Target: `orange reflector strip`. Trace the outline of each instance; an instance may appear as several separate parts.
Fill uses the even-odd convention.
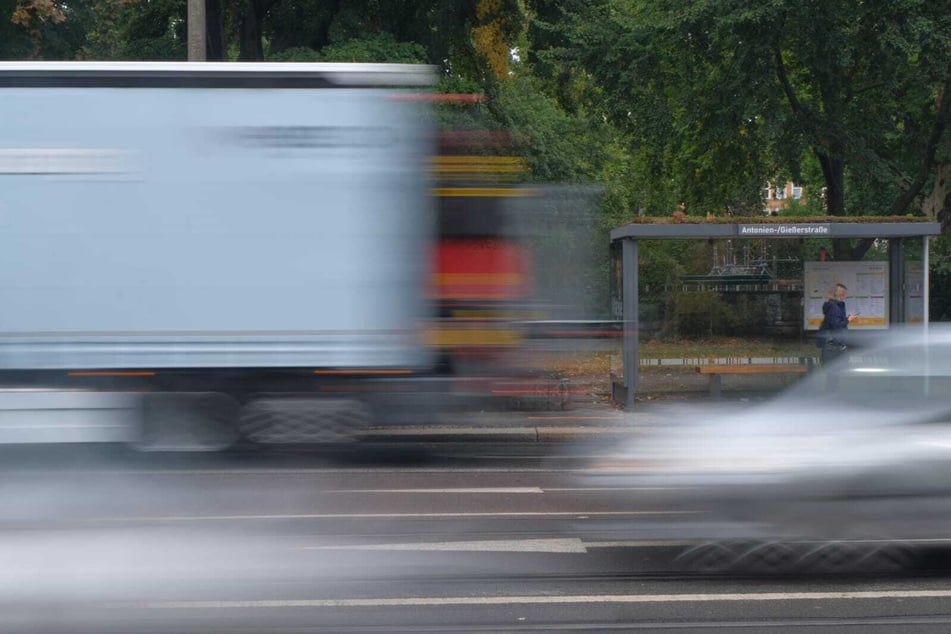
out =
[[[330,376],[349,376],[372,375],[383,375],[387,376],[400,375],[411,375],[412,371],[407,369],[321,369],[312,371],[315,375]]]
[[[78,371],[74,372],[69,372],[67,376],[86,377],[140,377],[155,376],[157,372],[151,371]]]

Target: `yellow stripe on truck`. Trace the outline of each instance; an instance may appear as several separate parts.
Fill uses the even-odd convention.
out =
[[[477,329],[455,328],[437,328],[427,332],[427,342],[430,346],[441,347],[494,346],[514,346],[521,344],[522,336],[518,331],[506,329]]]
[[[528,172],[525,160],[515,157],[451,156],[444,156],[433,159],[433,169],[439,173],[472,173],[516,174]]]

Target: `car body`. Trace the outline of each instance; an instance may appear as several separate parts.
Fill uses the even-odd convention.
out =
[[[652,490],[652,501],[694,515],[699,526],[718,526],[721,538],[723,522],[733,527],[727,537],[771,539],[941,539],[951,513],[951,328],[917,326],[849,339],[849,353],[829,366],[817,369],[785,392],[764,403],[724,408],[707,405],[680,408],[668,424],[638,435],[596,465],[590,476],[603,484],[633,486]]]

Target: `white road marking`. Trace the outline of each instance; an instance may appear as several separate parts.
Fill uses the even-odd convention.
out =
[[[135,604],[135,607],[147,609],[205,609],[295,608],[360,607],[401,607],[490,605],[613,604],[745,602],[817,601],[951,598],[951,589],[945,590],[903,590],[824,592],[802,592],[667,594],[534,596],[446,597],[355,598],[341,599],[236,600],[208,601],[164,601]]]
[[[470,541],[383,544],[345,545],[321,546],[304,547],[304,550],[338,550],[373,551],[431,551],[454,552],[514,552],[559,553],[587,553],[585,546],[579,538],[552,538],[550,539],[490,540]]]
[[[700,511],[671,511],[643,510],[642,511],[556,512],[451,512],[403,513],[311,514],[280,514],[234,515],[178,516],[142,516],[86,518],[85,522],[191,522],[214,521],[250,520],[321,519],[439,519],[472,518],[571,517],[579,518],[598,517],[625,517],[648,516],[689,515],[700,514]]]
[[[628,548],[651,547],[661,547],[688,546],[695,542],[683,540],[621,540],[619,541],[611,541],[583,542],[583,546],[588,549],[607,548]]]
[[[93,470],[77,469],[28,469],[4,472],[11,475],[109,475],[120,476],[137,475],[320,475],[344,475],[423,474],[470,474],[489,473],[494,474],[517,473],[541,473],[545,474],[588,473],[588,470],[578,470],[549,468],[465,467],[449,467],[445,468],[299,468],[283,469],[261,468],[239,469],[126,469]]]
[[[663,491],[690,490],[694,487],[670,487],[658,486],[656,487],[480,487],[458,488],[432,488],[358,489],[341,489],[321,490],[321,493],[336,493],[357,494],[376,493],[399,494],[428,494],[483,493],[524,494],[587,492],[614,492]]]
[[[521,494],[540,494],[545,492],[541,487],[487,487],[481,488],[473,487],[471,488],[453,488],[389,489],[344,489],[324,490],[320,493],[337,493],[358,494],[375,493],[398,494],[441,494],[445,493],[452,494],[474,493]]]
[[[633,487],[543,487],[543,492],[602,492],[613,491],[626,492],[649,491],[673,491],[694,490],[698,487],[652,486],[654,487],[642,486],[635,486]]]
[[[606,541],[584,541],[583,545],[589,549],[604,548],[687,546],[698,544],[696,540],[683,539],[679,540],[671,539],[667,540],[660,539],[656,540],[628,540]],[[913,538],[911,539],[852,539],[836,540],[836,543],[849,544],[889,544],[893,545],[930,544],[934,545],[951,543],[951,538]],[[783,544],[817,545],[828,544],[829,540],[791,540]]]

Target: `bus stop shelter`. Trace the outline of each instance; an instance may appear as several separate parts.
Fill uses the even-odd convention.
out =
[[[675,239],[701,239],[705,240],[754,239],[825,238],[840,239],[859,238],[887,240],[889,264],[888,273],[888,302],[889,324],[904,323],[906,319],[906,309],[903,291],[906,277],[904,250],[905,240],[920,238],[923,242],[924,306],[924,320],[927,325],[928,303],[928,242],[930,236],[940,234],[940,224],[935,222],[849,222],[691,223],[634,223],[615,228],[610,235],[612,244],[621,243],[621,297],[623,316],[623,336],[622,341],[623,383],[612,387],[617,399],[628,410],[633,408],[637,391],[640,360],[639,351],[638,240]]]

